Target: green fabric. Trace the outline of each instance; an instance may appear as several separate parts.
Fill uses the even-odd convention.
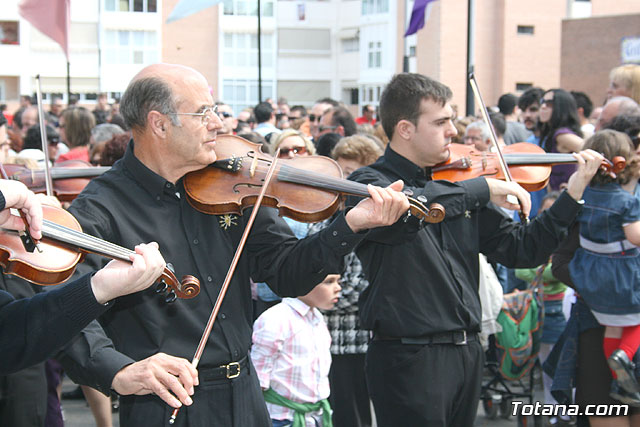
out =
[[[513,380],[521,378],[525,374],[534,366],[539,350],[539,343],[542,331],[541,315],[538,302],[532,291],[525,291],[505,295],[502,309],[496,321],[502,326],[502,332],[496,333],[497,346],[500,365],[500,372],[504,378]]]
[[[305,427],[305,415],[310,412],[314,412],[322,409],[323,423],[323,427],[332,427],[331,408],[327,398],[315,403],[301,403],[295,402],[284,397],[277,393],[273,389],[269,388],[268,390],[264,390],[263,394],[266,402],[286,407],[295,411],[292,427]]]
[[[545,269],[542,276],[544,283],[544,294],[549,295],[553,295],[561,293],[566,290],[567,286],[553,276],[551,263],[549,263]],[[534,280],[538,268],[523,269],[516,269],[515,272],[516,277],[530,283]]]

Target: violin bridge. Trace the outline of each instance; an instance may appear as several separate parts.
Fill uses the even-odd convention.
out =
[[[255,172],[258,162],[258,157],[253,157],[253,159],[250,168],[250,177],[253,178],[255,174]]]

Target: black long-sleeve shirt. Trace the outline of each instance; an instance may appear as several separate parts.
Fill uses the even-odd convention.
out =
[[[416,220],[370,231],[356,250],[371,286],[360,297],[360,313],[363,327],[387,336],[412,337],[457,330],[480,331],[481,312],[478,290],[479,271],[478,256],[480,252],[509,267],[532,267],[545,262],[564,236],[580,209],[580,205],[564,192],[553,206],[526,226],[514,221],[489,202],[489,192],[485,179],[481,178],[457,183],[430,180],[430,170],[422,169],[388,147],[384,155],[374,164],[356,171],[348,178],[358,182],[375,184],[383,187],[401,178],[414,196],[424,195],[428,198],[427,205],[437,201],[445,207],[446,215],[443,222],[420,227]]]
[[[107,307],[97,302],[90,286],[90,274],[56,289],[34,295],[31,289],[31,284],[21,279],[0,274],[0,346],[0,375],[11,373],[43,361],[52,356],[93,320],[105,311]]]
[[[218,294],[249,215],[214,216],[200,213],[189,205],[180,180],[175,186],[150,170],[135,157],[132,142],[121,160],[108,172],[92,181],[68,209],[78,220],[86,233],[129,248],[141,242],[157,241],[165,260],[173,265],[178,278],[190,273],[200,279],[201,291],[197,297],[168,304],[151,289],[117,299],[113,307],[100,320],[105,332],[115,345],[114,349],[100,330],[85,331],[67,351],[62,361],[75,380],[107,392],[116,373],[127,364],[161,352],[191,360]],[[329,273],[339,271],[344,255],[348,254],[362,238],[362,234],[353,234],[342,215],[328,228],[317,234],[299,241],[274,209],[262,207],[259,211],[199,365],[201,369],[239,360],[247,354],[251,342],[252,310],[249,279],[268,283],[273,290],[284,296],[305,295]],[[96,257],[88,257],[86,263],[94,268],[106,261]]]
[[[43,361],[50,357],[68,342],[81,330],[106,310],[107,306],[97,303],[91,287],[91,275],[86,275],[77,280],[49,292],[36,294],[34,285],[18,277],[6,275],[0,270],[0,375],[6,375]],[[5,197],[0,191],[0,210],[5,209]]]

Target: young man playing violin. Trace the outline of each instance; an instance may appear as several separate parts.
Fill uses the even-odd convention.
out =
[[[140,291],[151,285],[163,271],[165,264],[156,243],[136,245],[136,254],[131,257],[132,263],[113,261],[93,275],[88,274],[61,287],[26,298],[16,300],[6,289],[20,295],[31,295],[30,284],[21,279],[9,280],[14,276],[0,275],[0,372],[0,424],[19,426],[43,425],[47,406],[46,387],[36,387],[44,377],[44,367],[41,363],[56,353],[93,320],[113,306],[112,300],[122,295]],[[39,199],[19,181],[0,179],[0,228],[12,230],[24,230],[25,224],[21,218],[10,213],[10,208],[22,210],[26,215],[32,238],[41,239],[43,213]],[[22,391],[29,390],[29,396],[15,396]],[[22,371],[18,374],[8,375],[18,371]],[[20,256],[13,255],[20,260]]]
[[[196,298],[176,301],[169,306],[160,302],[152,290],[117,299],[115,307],[100,318],[105,331],[98,334],[84,334],[70,347],[61,361],[72,378],[107,393],[111,390],[128,395],[121,398],[120,426],[166,425],[173,408],[181,407],[175,426],[269,426],[270,421],[257,378],[248,356],[251,339],[252,310],[250,280],[267,282],[272,289],[283,296],[305,295],[329,273],[338,272],[342,260],[362,238],[360,231],[394,223],[408,210],[409,204],[399,182],[384,188],[370,186],[371,196],[341,216],[323,232],[302,240],[296,239],[289,228],[273,209],[261,207],[198,366],[198,372],[190,363],[250,214],[213,216],[198,212],[188,203],[182,181],[184,174],[203,168],[216,160],[216,135],[221,126],[206,79],[194,69],[178,65],[156,64],[145,68],[135,76],[121,99],[121,113],[132,130],[133,138],[123,158],[101,177],[93,180],[68,209],[80,222],[85,232],[124,246],[149,236],[160,243],[164,257],[172,263],[177,275],[194,274],[204,286]],[[101,260],[88,256],[87,265],[100,266]]]
[[[603,159],[599,154],[588,150],[576,155],[578,170],[569,182],[569,186],[554,205],[526,226],[511,220],[494,205],[528,212],[530,205],[528,193],[517,184],[482,178],[454,183],[431,180],[430,168],[449,159],[451,138],[457,133],[452,121],[454,112],[450,104],[452,93],[445,85],[419,74],[399,74],[393,78],[381,96],[380,111],[383,128],[391,140],[384,154],[376,163],[353,172],[349,178],[359,182],[383,186],[398,180],[404,180],[406,190],[416,197],[425,196],[428,204],[436,200],[447,209],[444,222],[422,225],[414,218],[368,232],[356,251],[370,285],[360,297],[361,324],[374,332],[367,354],[366,377],[379,426],[473,426],[479,400],[484,354],[476,335],[480,330],[481,310],[478,292],[478,252],[484,253],[502,264],[513,267],[537,266],[547,260],[580,210],[578,200]],[[507,202],[506,194],[514,194],[519,200],[520,206]]]

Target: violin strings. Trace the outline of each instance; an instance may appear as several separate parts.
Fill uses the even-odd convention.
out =
[[[85,245],[89,249],[93,248],[93,249],[101,251],[106,254],[112,254],[116,256],[119,256],[127,260],[129,259],[128,257],[133,251],[114,244],[110,242],[103,240],[76,230],[71,229],[55,223],[51,223],[52,229],[57,231],[62,238],[67,237]]]
[[[352,181],[344,180],[317,172],[300,169],[285,165],[281,165],[277,178],[282,181],[289,181],[294,183],[307,185],[313,187],[336,191],[363,196],[368,196],[369,194],[365,184],[357,183]],[[259,165],[256,167],[256,171],[267,173],[268,167]]]
[[[576,159],[571,154],[565,153],[556,153],[538,154],[534,153],[528,154],[520,154],[511,153],[505,154],[505,158],[508,164],[515,165],[547,165],[551,163],[576,163]]]
[[[100,254],[104,254],[128,261],[130,254],[135,252],[103,240],[52,222],[44,219],[44,232],[47,236],[78,247],[82,249],[86,249]]]

